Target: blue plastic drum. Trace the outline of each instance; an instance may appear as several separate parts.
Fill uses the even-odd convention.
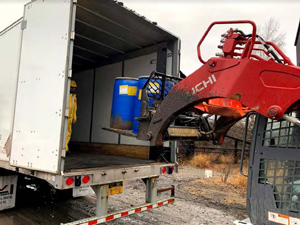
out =
[[[140,117],[141,105],[142,90],[149,77],[150,76],[140,76],[138,82],[137,89],[137,94],[135,102],[134,111],[134,118],[139,117]],[[152,86],[154,88],[150,88],[150,91],[148,91],[149,103],[149,107],[152,107],[153,102],[156,101],[155,97],[159,95],[160,95],[160,86],[162,85],[162,81],[160,80],[154,79],[156,80],[150,80],[148,85]],[[164,97],[168,92],[174,85],[174,83],[170,81],[165,81],[165,86]],[[139,121],[138,121],[134,119],[133,122],[133,134],[137,134],[139,130]]]
[[[138,79],[134,78],[124,77],[117,77],[114,84],[113,99],[111,112],[111,116],[110,127],[113,128],[125,130],[132,130],[133,126],[134,114],[134,107],[136,98]]]

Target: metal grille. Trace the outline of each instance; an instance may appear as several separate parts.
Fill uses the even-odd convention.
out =
[[[155,72],[152,72],[144,86],[143,89],[147,89],[148,97],[152,99],[159,100],[163,100],[169,92],[173,86],[181,80],[183,79],[160,73],[153,71]]]
[[[260,159],[259,179],[258,181],[260,184],[271,185],[273,192],[276,205],[277,208],[291,210],[289,211],[299,212],[300,208],[300,161],[286,160]]]
[[[282,148],[293,148],[298,149],[300,146],[300,127],[290,123],[286,121],[274,121],[270,119],[268,119],[267,123],[266,121],[266,126],[263,137],[263,141],[262,145],[267,147]],[[299,117],[299,113],[294,113],[290,114],[294,117],[300,118]]]

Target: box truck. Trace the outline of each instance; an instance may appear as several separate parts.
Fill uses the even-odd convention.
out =
[[[178,76],[179,72],[180,42],[179,38],[126,7],[120,2],[109,0],[34,0],[25,5],[23,17],[0,33],[0,170],[0,209],[14,208],[17,180],[26,177],[49,182],[54,188],[60,190],[73,189],[74,196],[79,196],[88,187],[92,187],[97,196],[96,217],[69,223],[73,224],[96,224],[174,202],[173,198],[157,202],[157,178],[163,173],[171,173],[177,165],[176,142],[166,142],[164,152],[157,154],[154,149],[149,147],[148,143],[101,129],[109,126],[114,82],[116,77],[137,77],[150,74],[153,70]],[[146,200],[144,205],[116,214],[107,215],[108,203],[108,195],[122,191],[122,182],[129,179],[143,179],[146,187]],[[66,156],[66,138],[68,115],[68,107],[71,80],[75,80],[78,86],[77,90],[78,108],[77,112],[78,122],[74,125],[70,144],[71,156]]]

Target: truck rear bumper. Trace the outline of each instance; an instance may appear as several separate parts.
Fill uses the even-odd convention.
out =
[[[39,178],[45,180],[51,184],[57,189],[69,189],[75,187],[75,181],[77,181],[76,186],[82,187],[86,186],[90,186],[106,184],[132,179],[141,179],[146,178],[157,177],[162,174],[162,168],[166,168],[166,174],[173,172],[171,167],[175,168],[175,163],[153,163],[142,165],[130,165],[115,167],[117,166],[109,167],[94,168],[84,169],[80,169],[65,173],[63,172],[59,175],[49,173],[45,172],[35,171],[26,169],[11,167],[7,161],[0,161],[0,167],[19,173]],[[74,180],[73,184],[69,185],[68,186],[66,182],[69,177],[73,178]],[[89,176],[89,180],[86,184],[82,180],[85,176]]]
[[[75,184],[81,187],[86,186],[90,186],[106,184],[127,180],[132,179],[141,179],[146,178],[157,177],[164,173],[161,171],[163,171],[167,174],[171,174],[175,165],[174,163],[152,163],[154,164],[141,165],[129,166],[125,166],[117,168],[113,167],[109,167],[90,169],[81,169],[70,172],[64,173],[55,176],[55,180],[54,187],[57,189],[65,189],[74,188]],[[74,180],[73,184],[69,185],[67,183],[67,179],[71,177],[71,178],[75,179]],[[85,176],[89,176],[89,182],[86,183],[82,182]],[[163,167],[167,170],[162,170]]]

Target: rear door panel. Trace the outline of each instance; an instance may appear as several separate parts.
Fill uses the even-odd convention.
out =
[[[20,66],[17,93],[16,107],[13,132],[12,149],[10,164],[14,166],[36,170],[55,173],[59,171],[59,162],[62,146],[62,125],[65,117],[64,112],[64,96],[67,78],[67,56],[70,40],[70,24],[71,4],[70,0],[62,1],[55,0],[51,1],[38,0],[25,5],[23,38],[22,41]]]

